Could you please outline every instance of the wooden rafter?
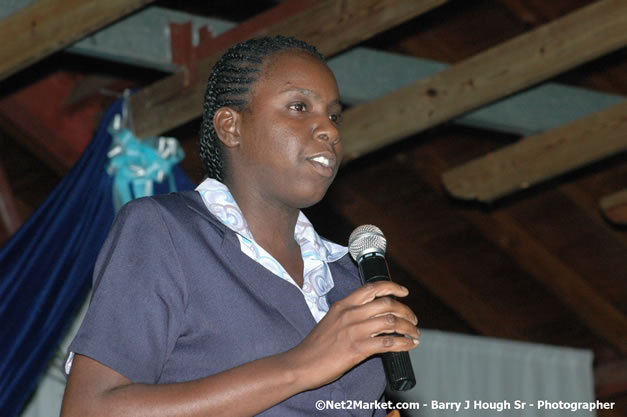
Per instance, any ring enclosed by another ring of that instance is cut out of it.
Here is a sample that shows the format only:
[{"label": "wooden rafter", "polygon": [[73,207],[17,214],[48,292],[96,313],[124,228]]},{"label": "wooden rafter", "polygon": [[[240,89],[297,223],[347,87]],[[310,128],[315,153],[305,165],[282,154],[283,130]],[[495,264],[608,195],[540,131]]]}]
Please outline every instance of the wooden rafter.
[{"label": "wooden rafter", "polygon": [[393,0],[379,1],[375,0],[351,1],[323,0],[311,7],[291,17],[263,28],[253,25],[251,31],[243,31],[237,27],[232,30],[237,31],[238,36],[234,38],[229,31],[215,39],[218,51],[206,59],[198,62],[195,67],[197,75],[194,83],[186,87],[184,74],[175,74],[139,92],[131,98],[131,107],[133,116],[135,133],[140,137],[155,135],[186,122],[200,115],[205,87],[205,82],[212,66],[222,51],[235,42],[256,36],[282,34],[288,36],[295,36],[317,46],[323,54],[329,56],[385,30],[399,24],[446,2],[446,0]]},{"label": "wooden rafter", "polygon": [[[612,345],[621,353],[627,354],[627,317],[623,313],[587,282],[585,278],[579,274],[557,256],[549,251],[545,245],[526,230],[511,214],[503,210],[494,211],[488,216],[472,210],[463,210],[459,213],[468,220],[489,240],[509,254],[519,265],[574,312],[589,329]],[[427,150],[431,162],[439,165],[439,172],[446,165],[437,154]],[[433,177],[432,187],[438,187],[437,178]]]},{"label": "wooden rafter", "polygon": [[153,0],[40,0],[8,17],[0,22],[0,39],[9,40],[4,42],[0,51],[0,80],[76,41],[87,34],[93,32],[106,25],[148,3]]},{"label": "wooden rafter", "polygon": [[627,44],[627,10],[623,0],[602,0],[467,59],[436,74],[371,102],[352,108],[345,112],[342,134],[344,139],[345,156],[347,160],[355,158],[486,104],[514,93],[566,70],[615,50]]},{"label": "wooden rafter", "polygon": [[555,129],[526,138],[514,144],[469,162],[444,173],[442,179],[449,193],[458,198],[491,201],[521,189],[525,189],[535,184],[623,151],[627,149],[627,117],[627,100],[605,110]]},{"label": "wooden rafter", "polygon": [[600,206],[605,216],[613,222],[618,224],[627,225],[627,189],[603,197],[600,201]]},{"label": "wooden rafter", "polygon": [[601,294],[596,290],[579,274],[545,247],[508,214],[501,211],[494,212],[488,217],[479,215],[475,212],[469,211],[463,213],[486,237],[509,253],[518,263],[525,270],[539,282],[545,286],[576,314],[593,332],[608,342],[623,354],[627,354],[627,317]]}]

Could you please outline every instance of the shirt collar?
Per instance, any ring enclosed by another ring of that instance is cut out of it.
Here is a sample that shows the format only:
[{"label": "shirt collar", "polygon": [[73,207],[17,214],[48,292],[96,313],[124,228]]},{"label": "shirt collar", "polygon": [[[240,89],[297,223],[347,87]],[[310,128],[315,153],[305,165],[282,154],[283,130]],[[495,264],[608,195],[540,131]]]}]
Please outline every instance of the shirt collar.
[{"label": "shirt collar", "polygon": [[[208,210],[226,226],[245,239],[255,242],[245,219],[235,200],[226,185],[212,178],[207,178],[196,189],[202,197]],[[302,248],[306,246],[314,251],[310,255],[326,262],[333,262],[343,257],[349,250],[345,247],[334,243],[320,237],[307,217],[300,210],[294,233],[295,239]]]}]

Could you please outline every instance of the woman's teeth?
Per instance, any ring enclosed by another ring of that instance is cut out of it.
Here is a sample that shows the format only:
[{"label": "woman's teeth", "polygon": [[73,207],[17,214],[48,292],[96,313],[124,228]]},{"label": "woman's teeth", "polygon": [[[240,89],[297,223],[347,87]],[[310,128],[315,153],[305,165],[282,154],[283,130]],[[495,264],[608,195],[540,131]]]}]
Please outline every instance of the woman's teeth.
[{"label": "woman's teeth", "polygon": [[317,157],[311,159],[311,160],[319,163],[325,166],[325,167],[329,167],[330,166],[330,162],[329,159],[323,156],[319,156]]}]

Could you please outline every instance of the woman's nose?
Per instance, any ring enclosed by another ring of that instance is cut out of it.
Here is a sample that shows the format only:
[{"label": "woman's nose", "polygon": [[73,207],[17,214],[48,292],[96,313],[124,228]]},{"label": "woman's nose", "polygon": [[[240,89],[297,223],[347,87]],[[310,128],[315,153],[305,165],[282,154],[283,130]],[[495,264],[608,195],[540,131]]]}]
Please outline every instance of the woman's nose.
[{"label": "woman's nose", "polygon": [[316,138],[323,141],[329,141],[334,144],[339,141],[339,131],[333,122],[332,122],[326,117],[324,122],[320,123],[316,130],[315,135]]}]

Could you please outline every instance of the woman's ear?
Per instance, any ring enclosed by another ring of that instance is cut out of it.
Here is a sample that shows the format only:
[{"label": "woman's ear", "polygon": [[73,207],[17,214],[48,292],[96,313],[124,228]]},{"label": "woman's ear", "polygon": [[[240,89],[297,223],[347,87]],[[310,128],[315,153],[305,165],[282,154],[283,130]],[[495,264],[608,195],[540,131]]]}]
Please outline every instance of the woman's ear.
[{"label": "woman's ear", "polygon": [[226,147],[237,147],[240,143],[240,131],[239,127],[240,119],[240,113],[229,107],[220,107],[215,113],[213,119],[214,127],[218,137]]}]

